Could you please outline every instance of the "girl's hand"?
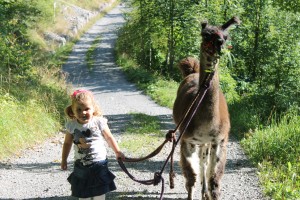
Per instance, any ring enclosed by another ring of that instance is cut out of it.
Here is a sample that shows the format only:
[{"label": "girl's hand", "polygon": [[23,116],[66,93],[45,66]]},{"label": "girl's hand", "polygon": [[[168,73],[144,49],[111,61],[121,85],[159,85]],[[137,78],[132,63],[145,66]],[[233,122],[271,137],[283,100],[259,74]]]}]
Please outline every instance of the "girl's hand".
[{"label": "girl's hand", "polygon": [[72,134],[71,134],[68,132],[66,132],[65,136],[65,140],[63,145],[62,156],[61,168],[62,170],[66,170],[67,168],[67,159],[73,143],[73,138]]},{"label": "girl's hand", "polygon": [[116,152],[116,155],[117,161],[120,157],[123,162],[125,159],[125,155],[120,151],[118,152]]},{"label": "girl's hand", "polygon": [[62,161],[61,164],[61,169],[63,170],[67,170],[67,161]]}]

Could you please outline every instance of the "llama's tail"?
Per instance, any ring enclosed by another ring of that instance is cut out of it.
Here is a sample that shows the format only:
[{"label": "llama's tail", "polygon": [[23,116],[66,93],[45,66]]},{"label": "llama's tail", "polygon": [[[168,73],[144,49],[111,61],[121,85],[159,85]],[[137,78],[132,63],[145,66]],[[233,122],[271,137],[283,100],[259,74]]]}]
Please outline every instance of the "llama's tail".
[{"label": "llama's tail", "polygon": [[185,77],[193,73],[199,73],[200,67],[200,65],[198,59],[197,59],[193,57],[187,57],[183,59],[179,62],[178,66],[181,72],[183,77]]}]

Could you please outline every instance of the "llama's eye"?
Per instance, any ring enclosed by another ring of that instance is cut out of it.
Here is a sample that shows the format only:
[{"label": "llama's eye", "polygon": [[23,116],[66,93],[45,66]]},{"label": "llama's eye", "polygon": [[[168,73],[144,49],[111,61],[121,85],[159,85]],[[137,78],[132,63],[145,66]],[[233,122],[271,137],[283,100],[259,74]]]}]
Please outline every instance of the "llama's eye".
[{"label": "llama's eye", "polygon": [[206,34],[202,35],[203,40],[210,40],[210,36]]}]

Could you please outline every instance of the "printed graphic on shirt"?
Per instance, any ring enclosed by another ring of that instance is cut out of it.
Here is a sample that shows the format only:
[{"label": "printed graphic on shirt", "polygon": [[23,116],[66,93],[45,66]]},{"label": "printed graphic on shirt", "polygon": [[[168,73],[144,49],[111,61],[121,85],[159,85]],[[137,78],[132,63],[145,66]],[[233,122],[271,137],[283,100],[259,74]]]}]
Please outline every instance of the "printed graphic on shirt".
[{"label": "printed graphic on shirt", "polygon": [[83,154],[88,154],[90,152],[91,142],[91,138],[92,134],[90,129],[88,129],[85,131],[81,131],[77,129],[75,129],[74,132],[74,144],[77,145],[79,150],[78,153]]},{"label": "printed graphic on shirt", "polygon": [[82,161],[87,164],[90,160],[91,161],[97,157],[97,152],[95,148],[95,144],[94,144],[100,136],[101,132],[97,127],[93,127],[84,131],[81,131],[77,129],[74,130],[74,141],[73,139],[74,144],[78,147],[78,151],[77,151],[80,156]]}]

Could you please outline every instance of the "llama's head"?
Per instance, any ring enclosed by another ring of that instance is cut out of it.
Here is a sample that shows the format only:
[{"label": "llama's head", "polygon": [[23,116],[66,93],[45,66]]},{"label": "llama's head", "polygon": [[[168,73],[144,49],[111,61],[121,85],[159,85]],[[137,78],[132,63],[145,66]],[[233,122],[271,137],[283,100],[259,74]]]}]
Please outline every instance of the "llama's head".
[{"label": "llama's head", "polygon": [[208,56],[219,57],[221,53],[221,51],[225,44],[227,39],[228,39],[228,28],[234,24],[239,24],[240,20],[236,17],[234,17],[221,26],[214,26],[208,25],[208,22],[206,21],[201,24],[202,28],[201,34],[202,38],[202,40],[201,49],[202,53],[206,53]]}]

